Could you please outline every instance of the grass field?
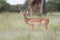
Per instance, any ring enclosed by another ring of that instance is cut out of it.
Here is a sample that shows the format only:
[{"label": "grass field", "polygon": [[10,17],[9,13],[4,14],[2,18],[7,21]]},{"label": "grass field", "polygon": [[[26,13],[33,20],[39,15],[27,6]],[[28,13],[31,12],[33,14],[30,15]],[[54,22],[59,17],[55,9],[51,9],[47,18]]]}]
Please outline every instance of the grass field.
[{"label": "grass field", "polygon": [[[0,13],[0,40],[60,40],[60,13],[55,13],[57,14],[53,13],[52,15],[48,14],[44,17],[48,18],[50,20],[48,26],[48,30],[45,31],[43,27],[34,27],[33,32],[31,34],[31,39],[30,37],[29,33],[30,35],[30,29],[29,25],[25,24],[24,19],[23,21],[23,17],[20,13],[10,12],[2,12],[4,13]],[[38,16],[32,16],[35,17],[40,17]]]}]

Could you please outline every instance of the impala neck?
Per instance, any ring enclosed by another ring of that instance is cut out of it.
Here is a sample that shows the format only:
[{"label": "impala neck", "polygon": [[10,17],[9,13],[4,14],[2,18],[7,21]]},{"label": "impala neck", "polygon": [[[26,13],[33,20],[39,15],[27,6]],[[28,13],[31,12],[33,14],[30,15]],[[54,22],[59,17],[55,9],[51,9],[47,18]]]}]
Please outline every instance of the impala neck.
[{"label": "impala neck", "polygon": [[27,17],[25,13],[23,14],[25,22],[27,21]]}]

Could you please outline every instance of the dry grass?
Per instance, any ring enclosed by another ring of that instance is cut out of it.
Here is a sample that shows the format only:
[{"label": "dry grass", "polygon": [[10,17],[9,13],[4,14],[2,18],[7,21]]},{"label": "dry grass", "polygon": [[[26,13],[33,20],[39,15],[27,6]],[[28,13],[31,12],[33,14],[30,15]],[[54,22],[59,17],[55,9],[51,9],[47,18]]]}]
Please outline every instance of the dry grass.
[{"label": "dry grass", "polygon": [[53,15],[49,15],[49,14],[46,16],[45,17],[49,18],[50,21],[48,26],[48,30],[44,30],[43,27],[34,27],[33,32],[31,34],[31,39],[30,37],[29,33],[30,35],[30,29],[29,25],[25,24],[25,23],[21,14],[13,12],[3,12],[5,13],[1,13],[0,16],[0,40],[60,40],[60,16],[55,15],[57,14]]}]

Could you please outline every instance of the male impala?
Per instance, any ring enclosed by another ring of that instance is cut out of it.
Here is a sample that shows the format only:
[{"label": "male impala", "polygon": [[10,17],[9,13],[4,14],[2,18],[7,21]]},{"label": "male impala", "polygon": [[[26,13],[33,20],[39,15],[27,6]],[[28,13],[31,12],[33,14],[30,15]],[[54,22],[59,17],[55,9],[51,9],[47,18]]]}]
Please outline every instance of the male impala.
[{"label": "male impala", "polygon": [[[49,22],[49,19],[45,18],[40,17],[42,18],[27,18],[26,16],[26,12],[23,11],[22,13],[24,17],[24,20],[26,24],[30,25],[31,29],[33,29],[33,26],[36,26],[43,25],[45,29],[48,29],[47,26]],[[31,30],[31,31],[32,31],[33,30]]]}]

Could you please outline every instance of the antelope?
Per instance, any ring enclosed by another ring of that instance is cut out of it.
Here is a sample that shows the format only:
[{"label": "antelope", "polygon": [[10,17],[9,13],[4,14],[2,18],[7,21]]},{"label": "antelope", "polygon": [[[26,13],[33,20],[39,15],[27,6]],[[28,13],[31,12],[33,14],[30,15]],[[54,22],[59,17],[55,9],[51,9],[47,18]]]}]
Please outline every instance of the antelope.
[{"label": "antelope", "polygon": [[29,25],[30,25],[31,31],[33,30],[33,26],[36,26],[34,25],[38,26],[43,25],[45,29],[49,29],[47,28],[49,21],[49,19],[43,17],[39,18],[27,18],[26,13],[25,11],[22,12],[24,19],[25,23]]}]

